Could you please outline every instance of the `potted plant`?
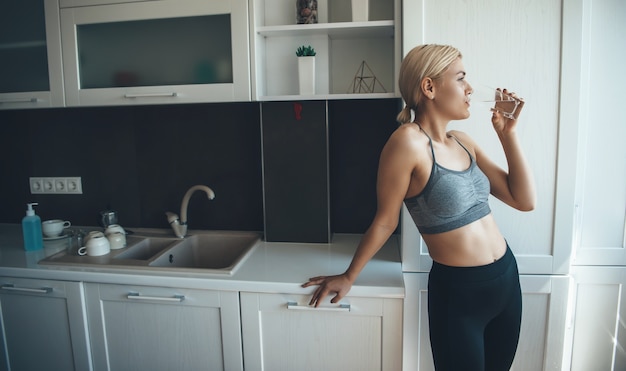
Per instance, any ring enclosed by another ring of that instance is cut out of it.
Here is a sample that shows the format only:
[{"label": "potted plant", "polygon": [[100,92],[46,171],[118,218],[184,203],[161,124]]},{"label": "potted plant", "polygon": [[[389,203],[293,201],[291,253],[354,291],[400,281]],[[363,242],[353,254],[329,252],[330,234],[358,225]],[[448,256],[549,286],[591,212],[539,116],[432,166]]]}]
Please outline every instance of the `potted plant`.
[{"label": "potted plant", "polygon": [[298,59],[299,87],[299,91],[301,95],[315,95],[315,58],[316,52],[312,46],[303,46],[298,47],[296,51],[296,55]]}]

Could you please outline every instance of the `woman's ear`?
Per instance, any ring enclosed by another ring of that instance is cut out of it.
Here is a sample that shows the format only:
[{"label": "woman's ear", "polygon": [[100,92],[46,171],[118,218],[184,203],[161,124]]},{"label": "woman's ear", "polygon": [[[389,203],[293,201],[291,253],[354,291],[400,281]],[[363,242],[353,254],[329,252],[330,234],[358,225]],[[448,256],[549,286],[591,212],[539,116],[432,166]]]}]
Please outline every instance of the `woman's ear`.
[{"label": "woman's ear", "polygon": [[434,99],[435,89],[434,85],[434,81],[429,77],[425,77],[422,81],[421,86],[422,94],[428,99]]}]

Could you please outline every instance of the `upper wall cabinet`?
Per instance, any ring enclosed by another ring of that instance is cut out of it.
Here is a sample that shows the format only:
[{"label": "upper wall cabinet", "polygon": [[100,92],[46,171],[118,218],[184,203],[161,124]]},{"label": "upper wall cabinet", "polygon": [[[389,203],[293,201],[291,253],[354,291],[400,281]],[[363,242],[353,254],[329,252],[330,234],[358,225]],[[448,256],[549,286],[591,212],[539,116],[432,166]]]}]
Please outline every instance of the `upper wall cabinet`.
[{"label": "upper wall cabinet", "polygon": [[32,0],[30,1],[14,1],[4,2],[0,14],[0,60],[2,64],[0,71],[0,109],[51,107],[64,105],[63,82],[61,56],[61,47],[59,27],[59,0]]},{"label": "upper wall cabinet", "polygon": [[[252,70],[252,95],[254,100],[335,99],[386,98],[399,96],[396,82],[401,56],[401,4],[400,0],[325,0],[309,1],[283,0],[250,0],[251,22],[251,52],[254,63]],[[300,95],[297,48],[304,45],[313,47],[316,52],[314,70],[305,74],[314,76],[314,90]],[[297,24],[297,3],[317,3],[317,23]]]},{"label": "upper wall cabinet", "polygon": [[103,0],[70,0],[61,2],[61,33],[63,45],[64,72],[67,106],[188,103],[226,101],[250,101],[250,74],[247,0],[168,0],[141,2],[121,2],[117,0],[108,1],[102,6]]}]

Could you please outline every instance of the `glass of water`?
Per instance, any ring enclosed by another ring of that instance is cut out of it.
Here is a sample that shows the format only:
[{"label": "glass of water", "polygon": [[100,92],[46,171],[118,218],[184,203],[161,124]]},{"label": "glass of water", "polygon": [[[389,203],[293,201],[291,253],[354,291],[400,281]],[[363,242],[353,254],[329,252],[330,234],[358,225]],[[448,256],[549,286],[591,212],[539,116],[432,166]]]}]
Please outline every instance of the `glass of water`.
[{"label": "glass of water", "polygon": [[522,99],[513,96],[509,94],[505,94],[502,89],[489,87],[489,86],[481,84],[472,84],[472,92],[469,96],[470,105],[474,103],[491,106],[490,110],[500,112],[505,117],[511,119],[517,119],[520,113],[524,103]]}]

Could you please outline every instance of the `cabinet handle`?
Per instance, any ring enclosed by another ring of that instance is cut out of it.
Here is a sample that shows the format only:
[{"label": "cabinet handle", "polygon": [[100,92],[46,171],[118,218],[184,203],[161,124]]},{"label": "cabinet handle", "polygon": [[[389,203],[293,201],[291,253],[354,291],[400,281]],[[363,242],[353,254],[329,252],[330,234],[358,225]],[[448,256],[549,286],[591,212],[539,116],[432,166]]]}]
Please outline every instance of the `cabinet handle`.
[{"label": "cabinet handle", "polygon": [[164,297],[146,296],[142,296],[138,293],[130,293],[127,295],[127,299],[132,300],[145,300],[156,301],[177,302],[181,302],[185,299],[184,295],[175,295],[172,297]]},{"label": "cabinet handle", "polygon": [[0,287],[2,290],[11,291],[23,292],[36,293],[40,293],[45,294],[49,293],[53,291],[53,288],[49,287],[36,288],[16,287],[12,284],[5,284],[7,285],[3,285]]},{"label": "cabinet handle", "polygon": [[38,102],[38,98],[34,97],[30,98],[22,98],[4,99],[0,99],[0,103],[34,103]]},{"label": "cabinet handle", "polygon": [[314,307],[306,305],[299,305],[295,302],[287,302],[287,309],[291,310],[316,311],[321,311],[344,312],[350,312],[351,308],[350,304],[340,304],[335,307]]},{"label": "cabinet handle", "polygon": [[175,92],[173,92],[169,93],[165,92],[163,93],[158,93],[130,94],[124,94],[124,98],[132,99],[136,98],[153,97],[177,97],[179,93]]}]

